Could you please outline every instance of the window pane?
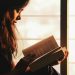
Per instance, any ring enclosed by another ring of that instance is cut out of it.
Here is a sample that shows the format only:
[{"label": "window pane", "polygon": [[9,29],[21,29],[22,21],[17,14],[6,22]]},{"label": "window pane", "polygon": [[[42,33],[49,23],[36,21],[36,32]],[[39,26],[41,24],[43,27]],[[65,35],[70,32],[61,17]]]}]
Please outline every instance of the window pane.
[{"label": "window pane", "polygon": [[74,9],[75,5],[75,0],[69,0],[69,14],[71,15],[75,15],[75,7]]},{"label": "window pane", "polygon": [[69,15],[69,39],[75,39],[74,32],[75,34],[75,16],[73,16]]},{"label": "window pane", "polygon": [[46,16],[40,17],[42,16],[34,17],[29,16],[31,17],[27,17],[23,16],[21,22],[20,20],[17,24],[17,28],[22,37],[22,39],[43,39],[45,37],[49,37],[47,36],[53,35],[57,38],[59,39],[60,38],[60,34],[59,36],[60,32],[60,17],[58,16],[49,16],[51,17]]},{"label": "window pane", "polygon": [[68,8],[69,12],[69,15],[68,13],[69,19],[69,23],[68,21],[69,25],[68,23],[69,27],[68,25],[69,30],[68,28],[69,34],[69,39],[68,44],[69,42],[68,47],[69,53],[68,62],[68,66],[69,70],[68,68],[69,75],[75,75],[75,70],[74,72],[75,68],[75,35],[74,37],[75,33],[75,9],[74,11],[75,4],[75,0],[69,0],[69,10]]},{"label": "window pane", "polygon": [[60,9],[60,0],[56,1],[58,0],[30,0],[30,1],[29,5],[24,9],[26,10],[21,13],[24,15],[60,15],[60,11],[59,13]]},{"label": "window pane", "polygon": [[69,39],[69,62],[75,62],[75,39]]},{"label": "window pane", "polygon": [[75,63],[69,63],[69,66],[68,73],[69,71],[68,75],[75,75]]}]

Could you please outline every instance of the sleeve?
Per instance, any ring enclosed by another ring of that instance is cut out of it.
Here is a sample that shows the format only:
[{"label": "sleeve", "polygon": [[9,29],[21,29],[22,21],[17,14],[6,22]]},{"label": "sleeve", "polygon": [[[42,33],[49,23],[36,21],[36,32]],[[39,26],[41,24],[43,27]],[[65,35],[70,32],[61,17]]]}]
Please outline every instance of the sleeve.
[{"label": "sleeve", "polygon": [[28,73],[30,72],[25,72],[27,68],[31,61],[32,62],[33,61],[35,56],[31,54],[29,55],[27,55],[27,56],[20,59],[20,60],[12,71],[12,75],[23,75],[23,73],[26,75],[30,74]]},{"label": "sleeve", "polygon": [[24,73],[31,61],[33,61],[33,60],[35,56],[33,55],[28,55],[25,57],[21,58],[19,62],[17,64],[14,69],[12,69],[12,65],[10,61],[8,61],[6,56],[0,53],[0,75],[22,75],[23,71]]}]

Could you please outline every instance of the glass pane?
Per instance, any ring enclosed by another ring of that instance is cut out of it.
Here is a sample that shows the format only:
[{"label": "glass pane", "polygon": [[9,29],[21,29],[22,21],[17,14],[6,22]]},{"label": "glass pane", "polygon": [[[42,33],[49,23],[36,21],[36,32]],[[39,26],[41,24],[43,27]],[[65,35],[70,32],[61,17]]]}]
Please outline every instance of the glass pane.
[{"label": "glass pane", "polygon": [[69,12],[69,15],[73,15],[71,16],[75,15],[75,7],[74,9],[75,5],[75,0],[69,0],[69,10],[68,8]]},{"label": "glass pane", "polygon": [[69,15],[69,38],[71,39],[75,39],[74,32],[75,34],[75,16],[73,16]]},{"label": "glass pane", "polygon": [[68,23],[69,27],[68,25],[69,36],[69,40],[68,44],[69,42],[68,46],[69,50],[68,48],[69,52],[68,62],[68,66],[69,70],[68,68],[69,75],[75,75],[75,70],[74,72],[75,68],[75,35],[74,37],[75,33],[75,9],[74,11],[75,4],[75,0],[69,0],[69,10],[68,8],[69,12],[69,15],[68,13],[69,19],[69,23],[68,21],[69,25]]},{"label": "glass pane", "polygon": [[29,5],[24,9],[26,10],[21,13],[24,15],[60,15],[60,11],[59,13],[60,9],[60,0],[56,1],[58,0],[46,0],[48,1],[44,0],[30,0]]},{"label": "glass pane", "polygon": [[69,62],[75,62],[75,39],[69,39]]},{"label": "glass pane", "polygon": [[55,16],[51,17],[53,16],[49,17],[47,16],[43,17],[45,16],[41,17],[42,16],[38,17],[30,17],[32,16],[28,17],[23,16],[21,20],[16,24],[18,25],[16,25],[18,30],[21,35],[22,39],[42,39],[51,35],[54,35],[58,40],[60,37],[59,33],[60,35],[60,16]]},{"label": "glass pane", "polygon": [[75,24],[74,26],[75,22],[74,19],[75,21],[75,16],[70,16],[69,14],[69,40],[68,44],[69,42],[68,46],[69,54],[68,60],[69,58],[68,63],[69,67],[68,71],[69,69],[68,73],[69,71],[69,75],[75,75],[75,70],[74,72],[75,66],[75,50],[74,52],[75,48],[75,35],[74,37],[75,29]]},{"label": "glass pane", "polygon": [[68,73],[69,71],[68,75],[75,75],[75,63],[69,63],[69,66]]}]

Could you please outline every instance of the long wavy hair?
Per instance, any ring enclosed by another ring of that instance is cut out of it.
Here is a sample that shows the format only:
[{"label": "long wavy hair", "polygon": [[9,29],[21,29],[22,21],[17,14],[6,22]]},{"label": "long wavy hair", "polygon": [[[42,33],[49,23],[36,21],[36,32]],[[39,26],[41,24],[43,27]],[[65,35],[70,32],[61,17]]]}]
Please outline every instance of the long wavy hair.
[{"label": "long wavy hair", "polygon": [[11,52],[11,54],[14,54],[14,52],[17,52],[17,44],[16,40],[18,39],[16,39],[15,30],[15,25],[16,24],[12,23],[12,19],[14,18],[14,12],[13,11],[14,9],[19,10],[23,7],[27,5],[29,1],[30,0],[1,0],[0,3],[0,49],[1,47],[0,52],[4,50],[4,53],[7,53],[9,55],[8,53]]}]

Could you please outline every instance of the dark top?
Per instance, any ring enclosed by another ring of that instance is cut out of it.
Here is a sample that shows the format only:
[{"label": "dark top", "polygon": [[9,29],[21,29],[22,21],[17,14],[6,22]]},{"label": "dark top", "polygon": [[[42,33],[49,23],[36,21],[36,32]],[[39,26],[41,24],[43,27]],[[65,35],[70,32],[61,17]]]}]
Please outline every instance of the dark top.
[{"label": "dark top", "polygon": [[[53,67],[47,66],[33,73],[34,72],[30,72],[28,73],[24,72],[25,68],[24,66],[28,64],[28,61],[26,64],[26,62],[22,60],[18,61],[20,62],[16,67],[16,68],[12,70],[12,63],[11,65],[12,58],[11,53],[12,52],[8,51],[9,55],[8,56],[6,52],[4,56],[4,50],[0,48],[0,75],[3,75],[4,73],[4,75],[8,73],[11,73],[8,75],[59,75],[55,69]],[[20,63],[24,65],[19,65]],[[22,69],[21,70],[21,68],[22,68]],[[21,71],[22,70],[24,71]],[[17,73],[16,74],[16,72],[17,72]],[[14,74],[11,74],[12,73]]]},{"label": "dark top", "polygon": [[5,58],[7,57],[0,54],[0,73],[6,73],[10,71],[12,69],[10,61],[9,61]]}]

